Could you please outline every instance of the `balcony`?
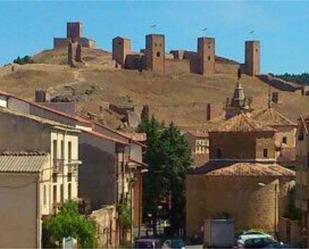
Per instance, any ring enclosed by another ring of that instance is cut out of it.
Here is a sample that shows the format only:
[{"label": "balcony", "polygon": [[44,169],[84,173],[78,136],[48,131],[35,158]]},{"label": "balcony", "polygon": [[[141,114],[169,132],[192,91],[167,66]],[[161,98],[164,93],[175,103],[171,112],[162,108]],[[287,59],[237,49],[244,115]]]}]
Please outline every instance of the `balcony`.
[{"label": "balcony", "polygon": [[78,165],[82,164],[81,163],[81,161],[72,159],[70,160],[68,160],[70,161],[66,164],[68,168],[68,173],[76,173],[78,168]]},{"label": "balcony", "polygon": [[53,173],[63,173],[64,165],[64,159],[53,159]]}]

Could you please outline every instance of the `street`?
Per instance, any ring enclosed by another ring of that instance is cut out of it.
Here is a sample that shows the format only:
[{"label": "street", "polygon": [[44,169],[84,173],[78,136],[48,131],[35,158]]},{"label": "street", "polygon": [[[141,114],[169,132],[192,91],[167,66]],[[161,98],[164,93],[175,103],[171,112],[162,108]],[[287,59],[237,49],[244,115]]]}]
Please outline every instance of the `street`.
[{"label": "street", "polygon": [[190,245],[186,246],[186,249],[201,249],[204,247],[201,245]]}]

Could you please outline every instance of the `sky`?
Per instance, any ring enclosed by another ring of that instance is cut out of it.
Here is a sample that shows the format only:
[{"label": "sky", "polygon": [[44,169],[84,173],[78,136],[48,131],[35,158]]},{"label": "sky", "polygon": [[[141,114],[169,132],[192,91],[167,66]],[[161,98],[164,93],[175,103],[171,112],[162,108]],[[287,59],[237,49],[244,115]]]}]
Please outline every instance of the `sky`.
[{"label": "sky", "polygon": [[[111,51],[112,39],[117,36],[123,36],[131,39],[132,49],[138,51],[144,47],[146,34],[153,33],[160,33],[165,35],[166,43],[166,50],[179,49],[196,50],[198,37],[205,36],[214,37],[216,41],[216,54],[222,56],[242,62],[244,61],[244,40],[261,40],[261,72],[266,73],[270,72],[278,74],[287,72],[292,73],[309,72],[309,1],[115,1],[18,1],[0,1],[0,65],[8,63],[18,56],[31,55],[43,50],[53,48],[53,37],[66,37],[66,22],[73,21],[83,22],[84,36],[96,40],[98,48]],[[201,31],[206,27],[207,31]],[[155,24],[156,28],[150,27]]]}]

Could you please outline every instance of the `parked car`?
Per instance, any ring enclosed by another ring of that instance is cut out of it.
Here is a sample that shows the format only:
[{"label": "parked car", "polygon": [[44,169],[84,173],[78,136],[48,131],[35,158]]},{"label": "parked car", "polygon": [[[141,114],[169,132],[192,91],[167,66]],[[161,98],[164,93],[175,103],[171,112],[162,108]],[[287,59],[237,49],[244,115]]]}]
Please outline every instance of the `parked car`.
[{"label": "parked car", "polygon": [[181,239],[172,239],[170,240],[166,240],[163,244],[163,248],[166,249],[185,249],[185,244],[183,240]]},{"label": "parked car", "polygon": [[162,248],[161,241],[158,239],[139,239],[135,241],[134,246],[133,248],[138,249],[160,249]]},{"label": "parked car", "polygon": [[237,243],[237,247],[240,248],[264,248],[271,244],[275,244],[273,243],[277,242],[273,239],[268,236],[270,235],[260,234],[252,234],[248,235],[244,235],[238,239]]},{"label": "parked car", "polygon": [[252,238],[263,236],[267,238],[273,239],[273,236],[270,235],[266,233],[258,231],[252,230],[247,230],[249,231],[245,231],[240,235],[239,235],[238,239],[242,240],[240,239]]}]

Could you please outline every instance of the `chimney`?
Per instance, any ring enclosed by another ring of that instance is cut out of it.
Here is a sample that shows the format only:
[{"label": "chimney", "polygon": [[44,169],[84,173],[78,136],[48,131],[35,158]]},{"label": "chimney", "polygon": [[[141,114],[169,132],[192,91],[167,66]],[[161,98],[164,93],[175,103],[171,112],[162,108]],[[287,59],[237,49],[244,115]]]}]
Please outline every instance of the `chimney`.
[{"label": "chimney", "polygon": [[206,110],[207,108],[206,113],[206,120],[209,121],[211,120],[211,103],[207,103],[207,106]]}]

